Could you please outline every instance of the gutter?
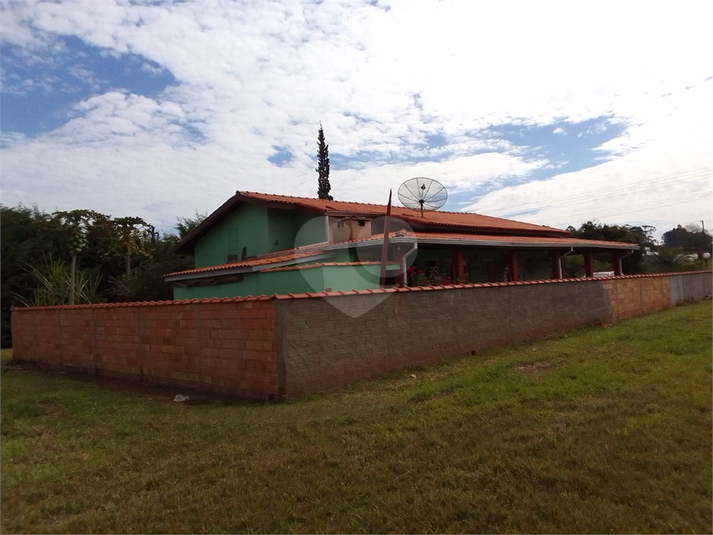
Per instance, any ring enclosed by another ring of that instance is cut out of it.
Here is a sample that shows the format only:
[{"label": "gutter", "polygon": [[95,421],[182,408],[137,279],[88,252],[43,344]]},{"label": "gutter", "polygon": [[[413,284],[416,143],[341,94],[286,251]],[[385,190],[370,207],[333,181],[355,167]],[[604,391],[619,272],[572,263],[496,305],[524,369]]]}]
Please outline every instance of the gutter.
[{"label": "gutter", "polygon": [[618,258],[622,259],[634,253],[635,252],[634,248],[627,253],[623,255],[620,257]]},{"label": "gutter", "polygon": [[407,281],[407,272],[409,261],[408,257],[418,251],[418,242],[414,242],[411,249],[402,257],[402,271],[403,281]]}]

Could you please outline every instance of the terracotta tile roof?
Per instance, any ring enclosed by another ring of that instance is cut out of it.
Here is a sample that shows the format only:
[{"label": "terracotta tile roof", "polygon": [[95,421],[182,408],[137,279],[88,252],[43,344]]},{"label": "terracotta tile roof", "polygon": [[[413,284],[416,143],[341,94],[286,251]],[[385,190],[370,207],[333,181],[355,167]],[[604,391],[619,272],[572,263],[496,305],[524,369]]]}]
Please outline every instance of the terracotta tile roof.
[{"label": "terracotta tile roof", "polygon": [[[385,215],[386,205],[327,200],[252,192],[242,192],[238,191],[191,232],[176,246],[176,252],[183,254],[190,254],[199,238],[243,202],[279,207],[291,206],[318,214],[343,214],[377,216]],[[465,231],[539,236],[566,237],[570,234],[566,230],[466,212],[432,211],[423,213],[423,218],[420,211],[392,205],[392,215],[403,220],[416,229],[430,228],[437,229],[461,229]]]},{"label": "terracotta tile roof", "polygon": [[[375,261],[366,261],[364,262],[326,262],[306,264],[300,265],[279,267],[266,269],[260,272],[264,273],[308,269],[326,267],[335,267],[358,266],[381,265],[381,262]],[[388,262],[389,265],[398,264],[398,262]]]},{"label": "terracotta tile roof", "polygon": [[268,265],[307,259],[320,256],[326,252],[322,248],[308,247],[310,248],[291,249],[279,251],[236,262],[217,265],[171,273],[163,276],[166,277],[175,277],[179,276],[220,271],[242,268],[253,268]]},{"label": "terracotta tile roof", "polygon": [[[472,213],[467,212],[427,211],[423,213],[423,218],[420,211],[399,206],[392,204],[392,215],[402,219],[410,224],[421,226],[437,226],[460,227],[475,229],[485,229],[533,232],[567,236],[568,232],[560,229]],[[343,212],[358,214],[383,215],[386,211],[386,205],[327,200],[311,198],[287,196],[252,192],[237,192],[235,195],[246,201],[250,199],[270,203],[295,205],[305,209],[320,213]]]},{"label": "terracotta tile roof", "polygon": [[580,239],[569,237],[550,237],[494,235],[485,235],[453,233],[410,232],[406,235],[412,236],[419,240],[450,241],[476,242],[508,244],[535,247],[539,246],[595,248],[639,249],[639,244]]}]

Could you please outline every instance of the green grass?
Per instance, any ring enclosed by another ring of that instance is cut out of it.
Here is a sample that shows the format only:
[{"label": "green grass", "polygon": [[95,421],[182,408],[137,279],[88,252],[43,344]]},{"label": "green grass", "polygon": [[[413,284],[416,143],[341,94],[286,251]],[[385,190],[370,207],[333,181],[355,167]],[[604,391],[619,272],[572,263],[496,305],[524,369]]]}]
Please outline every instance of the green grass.
[{"label": "green grass", "polygon": [[173,391],[119,389],[62,375],[10,369],[2,374],[2,532],[483,532],[710,533],[712,528],[711,303],[707,301],[625,321],[607,328],[593,328],[537,343],[498,350],[428,368],[411,369],[334,392],[305,397],[278,404],[172,403]]}]

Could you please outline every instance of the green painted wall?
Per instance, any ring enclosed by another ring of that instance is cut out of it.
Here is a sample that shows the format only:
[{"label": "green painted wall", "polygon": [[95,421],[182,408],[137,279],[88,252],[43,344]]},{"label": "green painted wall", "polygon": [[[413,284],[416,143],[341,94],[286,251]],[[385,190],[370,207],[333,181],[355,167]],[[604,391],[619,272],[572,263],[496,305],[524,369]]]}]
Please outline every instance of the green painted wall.
[{"label": "green painted wall", "polygon": [[268,209],[268,227],[270,250],[282,250],[326,241],[325,217],[296,210]]},{"label": "green painted wall", "polygon": [[236,255],[240,260],[244,246],[248,256],[271,251],[267,231],[268,225],[268,216],[267,209],[263,207],[249,204],[244,204],[230,214],[218,225],[201,238],[196,245],[195,252],[195,267],[198,268],[228,263],[228,255]]},{"label": "green painted wall", "polygon": [[215,298],[232,297],[254,295],[260,295],[258,277],[254,274],[250,273],[245,275],[242,281],[223,284],[201,286],[185,287],[174,287],[174,299],[178,300],[185,299],[208,298]]},{"label": "green painted wall", "polygon": [[[324,272],[324,280],[325,288],[330,288],[334,291],[343,290],[341,291],[354,290],[375,289],[379,288],[380,269],[381,265],[361,265],[359,266],[327,266],[323,268]],[[396,270],[400,269],[400,265],[396,264],[388,264],[387,269],[392,270]]]},{"label": "green painted wall", "polygon": [[294,223],[294,210],[268,209],[268,224],[267,228],[268,236],[269,251],[274,251],[293,248],[296,230]]},{"label": "green painted wall", "polygon": [[274,294],[299,293],[322,291],[324,286],[322,270],[319,268],[312,268],[302,271],[294,270],[290,270],[259,274],[260,286],[261,294],[269,295]]},{"label": "green painted wall", "polygon": [[[182,287],[174,287],[174,299],[184,299],[247,296],[313,292],[320,292],[330,288],[334,291],[360,290],[379,287],[380,265],[368,265],[366,266],[327,266],[298,270],[290,270],[270,272],[257,272],[244,274],[242,281],[208,286]],[[390,264],[388,268],[396,270],[400,267],[395,264]]]},{"label": "green painted wall", "polygon": [[295,210],[269,209],[262,206],[243,204],[230,214],[219,224],[198,241],[195,250],[195,267],[198,268],[228,263],[228,255],[235,255],[238,259],[242,258],[242,252],[245,247],[247,256],[287,249],[326,241],[326,233],[324,217]]},{"label": "green painted wall", "polygon": [[294,247],[299,247],[310,244],[324,242],[327,240],[326,225],[324,216],[317,216],[312,213],[294,210],[293,213],[293,226],[295,234],[294,241]]}]

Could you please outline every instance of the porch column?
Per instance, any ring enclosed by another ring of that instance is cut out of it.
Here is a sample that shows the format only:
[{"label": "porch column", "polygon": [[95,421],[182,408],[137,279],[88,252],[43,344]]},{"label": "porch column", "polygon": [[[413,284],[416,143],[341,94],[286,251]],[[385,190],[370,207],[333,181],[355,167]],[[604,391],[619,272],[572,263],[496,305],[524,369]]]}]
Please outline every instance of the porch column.
[{"label": "porch column", "polygon": [[585,251],[583,254],[584,258],[584,262],[585,274],[587,278],[593,278],[593,256],[591,251]]},{"label": "porch column", "polygon": [[619,276],[623,275],[621,257],[621,253],[617,251],[612,254],[612,263],[614,270],[615,276]]},{"label": "porch column", "polygon": [[[391,260],[389,261],[392,263],[396,263],[401,264],[405,253],[405,248],[398,244],[395,248],[390,251],[391,255],[390,256]],[[406,283],[405,278],[403,271],[399,269],[398,273],[395,277],[395,283],[397,287],[404,287]]]},{"label": "porch column", "polygon": [[510,281],[518,281],[519,279],[518,261],[517,254],[516,250],[508,250],[507,257],[507,262],[509,278]]},{"label": "porch column", "polygon": [[559,250],[550,250],[549,252],[551,263],[552,279],[562,279],[561,253]]},{"label": "porch column", "polygon": [[462,249],[458,248],[453,249],[452,259],[454,274],[453,284],[459,284],[465,282],[465,261]]}]

